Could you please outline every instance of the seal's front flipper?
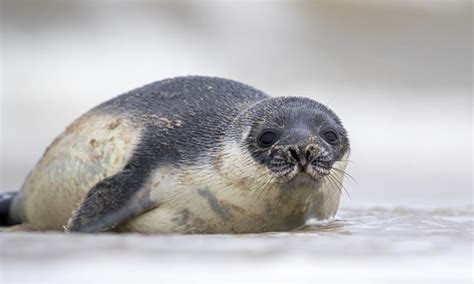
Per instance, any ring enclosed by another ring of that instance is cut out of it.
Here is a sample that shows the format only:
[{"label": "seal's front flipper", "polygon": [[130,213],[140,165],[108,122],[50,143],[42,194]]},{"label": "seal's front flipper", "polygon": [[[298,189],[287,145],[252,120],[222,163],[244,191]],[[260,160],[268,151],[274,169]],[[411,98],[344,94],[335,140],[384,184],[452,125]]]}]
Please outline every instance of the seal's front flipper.
[{"label": "seal's front flipper", "polygon": [[105,179],[96,184],[88,193],[85,199],[78,210],[74,212],[65,229],[66,231],[77,232],[97,232],[110,230],[117,225],[143,212],[152,206],[147,192],[142,188],[143,184],[143,179],[137,178],[138,175],[131,170],[124,170],[113,176]]}]

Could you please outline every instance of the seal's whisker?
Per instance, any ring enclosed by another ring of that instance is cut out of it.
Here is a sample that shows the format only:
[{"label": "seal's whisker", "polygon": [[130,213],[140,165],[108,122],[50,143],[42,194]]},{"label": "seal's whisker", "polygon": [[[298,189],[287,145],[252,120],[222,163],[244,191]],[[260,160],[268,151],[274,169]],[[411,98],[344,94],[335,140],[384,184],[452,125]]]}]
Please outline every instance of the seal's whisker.
[{"label": "seal's whisker", "polygon": [[356,162],[352,160],[348,159],[339,159],[338,161],[348,162],[351,163],[355,164]]},{"label": "seal's whisker", "polygon": [[342,188],[346,193],[349,198],[351,198],[351,197],[348,191],[345,187],[342,181],[335,176],[334,177],[333,173],[331,173],[327,176],[330,176],[333,181],[341,187],[339,188]]},{"label": "seal's whisker", "polygon": [[352,181],[357,184],[357,182],[355,178],[351,175],[345,171],[334,167],[330,169],[333,170],[334,170],[342,174],[346,177]]},{"label": "seal's whisker", "polygon": [[331,190],[335,191],[335,187],[339,192],[339,194],[342,194],[342,192],[341,188],[336,185],[333,180],[332,180],[330,175],[328,175],[324,177],[324,181],[325,180],[327,181],[330,186],[331,184]]},{"label": "seal's whisker", "polygon": [[270,185],[273,179],[273,177],[270,177],[266,183],[264,185],[260,191],[260,192],[256,199],[258,201],[262,193],[268,189],[266,188],[270,188]]}]

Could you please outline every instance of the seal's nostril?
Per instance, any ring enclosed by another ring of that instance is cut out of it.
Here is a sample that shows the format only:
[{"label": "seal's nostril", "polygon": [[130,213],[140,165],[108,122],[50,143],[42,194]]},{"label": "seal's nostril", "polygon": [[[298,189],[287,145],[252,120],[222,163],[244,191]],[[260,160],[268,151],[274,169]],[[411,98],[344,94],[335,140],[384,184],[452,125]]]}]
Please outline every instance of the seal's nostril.
[{"label": "seal's nostril", "polygon": [[313,160],[318,154],[317,147],[311,144],[310,145],[306,147],[305,156],[309,162],[310,161]]},{"label": "seal's nostril", "polygon": [[299,159],[299,158],[298,154],[296,150],[292,148],[290,148],[289,151],[291,155],[294,159],[298,161]]}]

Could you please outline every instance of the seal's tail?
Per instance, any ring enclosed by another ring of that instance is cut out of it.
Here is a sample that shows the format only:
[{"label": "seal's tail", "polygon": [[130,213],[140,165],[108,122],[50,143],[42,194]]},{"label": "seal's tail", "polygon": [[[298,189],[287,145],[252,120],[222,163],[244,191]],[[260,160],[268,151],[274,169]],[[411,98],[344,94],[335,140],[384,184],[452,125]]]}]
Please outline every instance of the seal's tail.
[{"label": "seal's tail", "polygon": [[1,193],[0,194],[0,226],[8,226],[9,224],[9,220],[8,222],[9,216],[9,210],[11,205],[14,198],[17,194],[17,192],[3,192]]}]

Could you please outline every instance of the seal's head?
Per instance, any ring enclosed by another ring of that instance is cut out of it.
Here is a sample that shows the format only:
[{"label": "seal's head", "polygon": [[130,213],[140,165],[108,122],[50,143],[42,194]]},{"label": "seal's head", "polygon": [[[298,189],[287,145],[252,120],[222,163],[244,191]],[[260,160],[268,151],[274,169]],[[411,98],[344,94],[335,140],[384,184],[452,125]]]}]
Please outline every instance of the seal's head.
[{"label": "seal's head", "polygon": [[254,162],[264,166],[273,180],[280,183],[289,182],[299,175],[308,176],[317,181],[321,180],[329,174],[335,163],[347,157],[350,148],[347,133],[336,114],[325,106],[311,99],[298,97],[281,97],[261,101],[246,110],[234,120],[233,126],[234,140],[240,147],[241,151],[249,153]]}]

